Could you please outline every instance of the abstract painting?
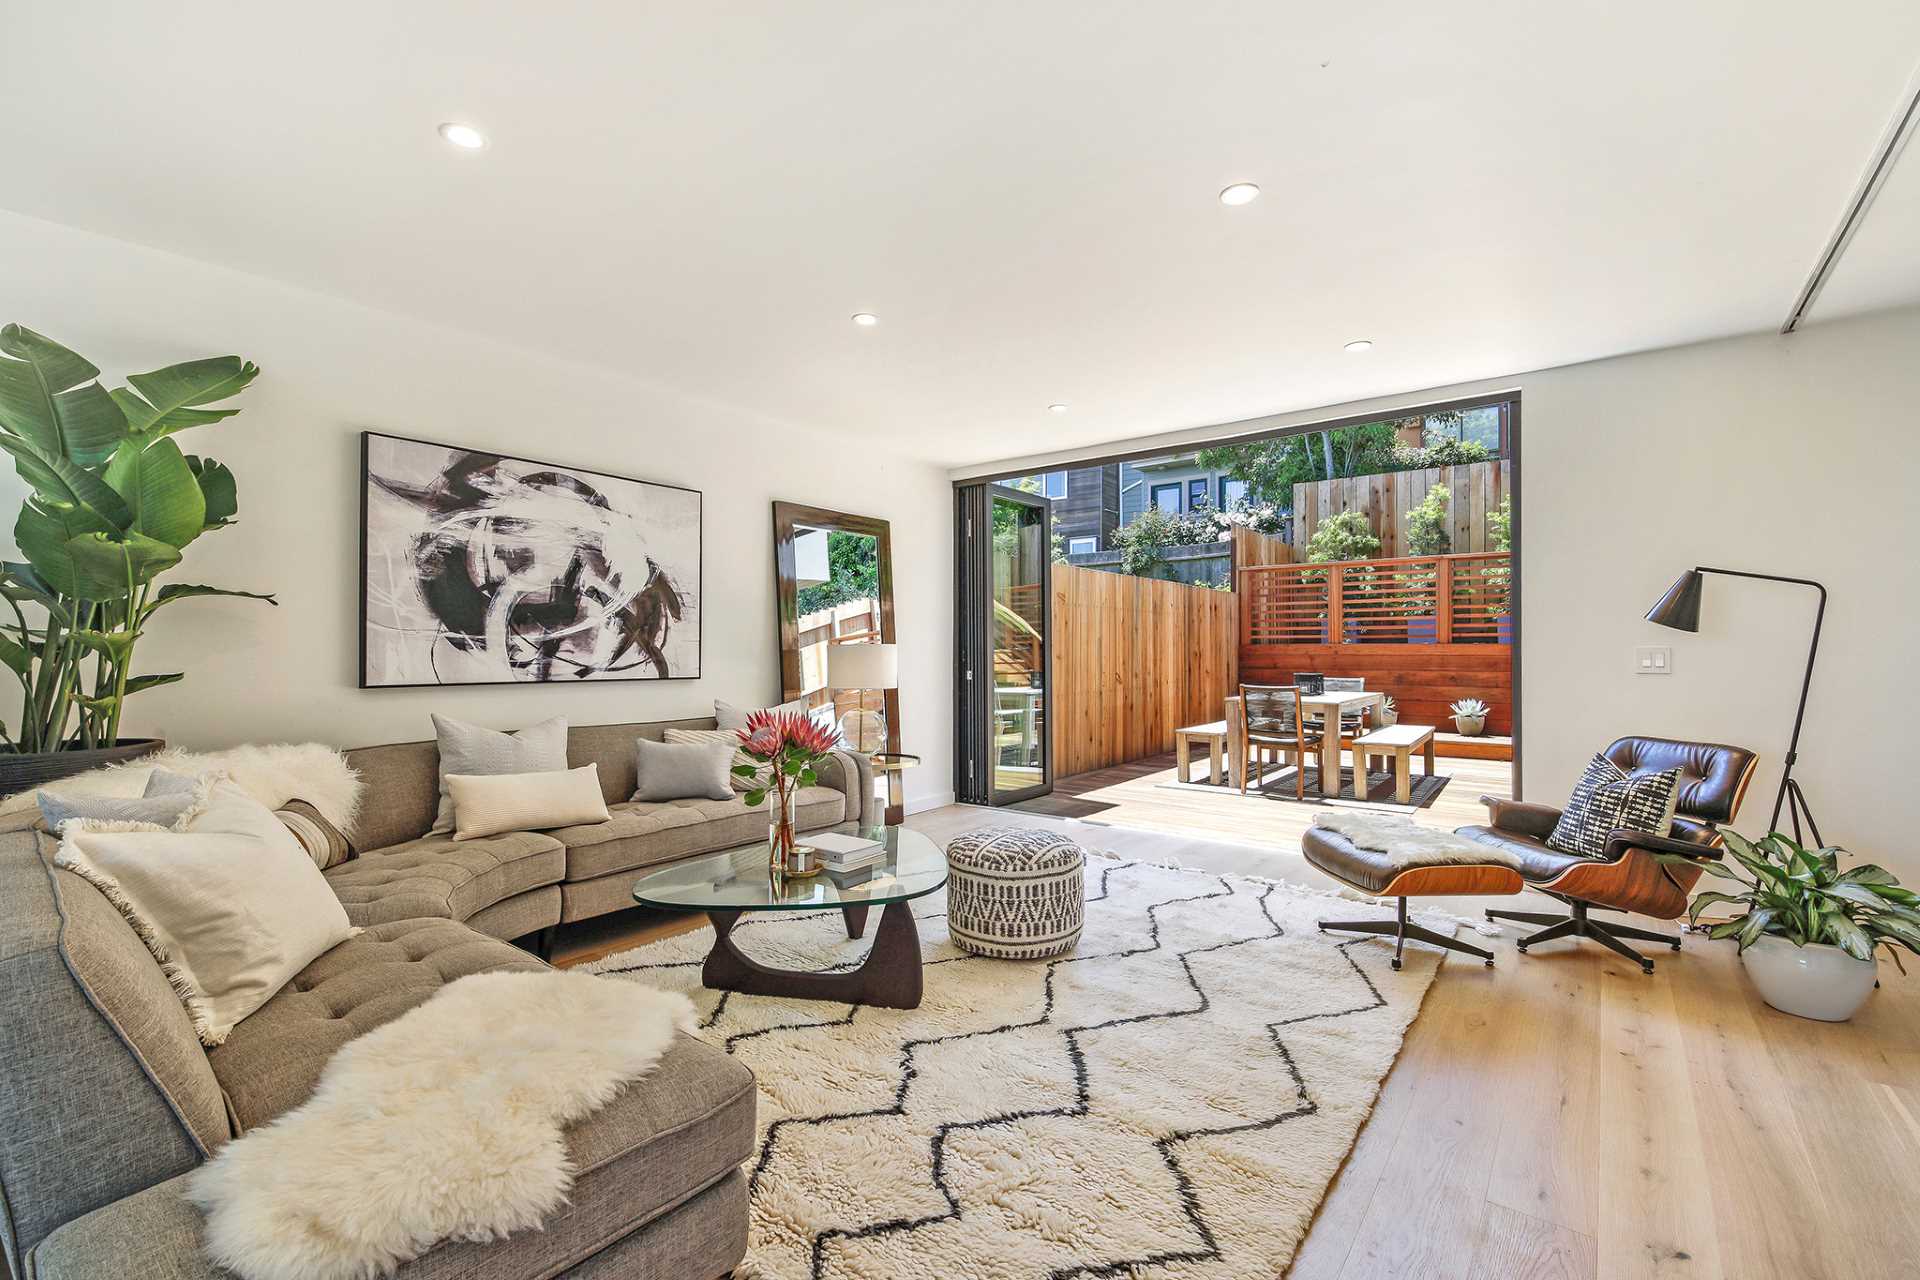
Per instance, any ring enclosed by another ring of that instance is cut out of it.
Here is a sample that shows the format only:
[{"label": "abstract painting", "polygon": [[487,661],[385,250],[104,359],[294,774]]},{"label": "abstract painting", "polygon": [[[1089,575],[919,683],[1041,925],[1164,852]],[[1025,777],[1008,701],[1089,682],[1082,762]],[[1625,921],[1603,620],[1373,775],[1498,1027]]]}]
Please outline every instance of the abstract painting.
[{"label": "abstract painting", "polygon": [[701,654],[702,494],[694,490],[365,431],[363,443],[362,687],[698,678]]}]

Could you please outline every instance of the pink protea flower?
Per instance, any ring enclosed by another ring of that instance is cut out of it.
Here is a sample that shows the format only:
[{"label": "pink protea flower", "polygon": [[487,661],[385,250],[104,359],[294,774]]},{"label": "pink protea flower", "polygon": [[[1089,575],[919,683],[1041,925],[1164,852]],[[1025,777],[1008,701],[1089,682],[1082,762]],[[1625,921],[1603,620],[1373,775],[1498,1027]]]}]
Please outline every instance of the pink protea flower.
[{"label": "pink protea flower", "polygon": [[838,746],[838,737],[834,730],[818,723],[811,717],[802,713],[761,710],[748,714],[745,728],[737,731],[742,750],[755,759],[769,762],[788,748],[796,749],[807,764]]}]

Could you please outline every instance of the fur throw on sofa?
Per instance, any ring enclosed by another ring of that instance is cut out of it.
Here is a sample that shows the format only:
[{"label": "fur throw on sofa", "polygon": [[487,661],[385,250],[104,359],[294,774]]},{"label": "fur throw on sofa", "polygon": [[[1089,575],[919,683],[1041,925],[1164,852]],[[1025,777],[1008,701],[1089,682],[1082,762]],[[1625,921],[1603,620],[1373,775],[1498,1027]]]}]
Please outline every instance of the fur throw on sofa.
[{"label": "fur throw on sofa", "polygon": [[[214,771],[223,772],[252,797],[270,809],[278,809],[294,798],[307,801],[343,833],[351,837],[361,804],[363,783],[339,751],[322,743],[250,744],[214,752],[198,753],[172,748],[133,761],[85,773],[47,785],[43,790],[64,798],[82,796],[138,797],[143,794],[150,774],[158,768],[198,778]],[[0,816],[35,808],[37,792],[27,791],[0,801]]]},{"label": "fur throw on sofa", "polygon": [[1384,855],[1383,860],[1393,870],[1413,866],[1446,865],[1500,865],[1518,868],[1518,859],[1505,849],[1472,841],[1448,832],[1419,825],[1406,818],[1363,811],[1343,810],[1317,816],[1313,825],[1343,835],[1354,847]]},{"label": "fur throw on sofa", "polygon": [[694,1010],[687,997],[584,973],[482,973],[458,979],[403,1016],[348,1043],[328,1062],[311,1099],[290,1113],[231,1142],[189,1178],[187,1197],[208,1214],[204,1242],[211,1259],[248,1280],[362,1280],[387,1273],[445,1240],[489,1241],[536,1227],[566,1199],[574,1176],[562,1127],[586,1118],[655,1066],[679,1030],[693,1030]]}]

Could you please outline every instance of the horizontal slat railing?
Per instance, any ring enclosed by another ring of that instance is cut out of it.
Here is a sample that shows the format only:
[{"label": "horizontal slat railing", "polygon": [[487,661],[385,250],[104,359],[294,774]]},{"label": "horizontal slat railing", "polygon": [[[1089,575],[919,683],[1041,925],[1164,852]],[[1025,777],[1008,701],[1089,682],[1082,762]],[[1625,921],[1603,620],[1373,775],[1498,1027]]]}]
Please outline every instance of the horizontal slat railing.
[{"label": "horizontal slat railing", "polygon": [[1510,642],[1511,554],[1488,552],[1309,564],[1252,565],[1239,570],[1237,586],[1240,602],[1242,645],[1353,644],[1488,644]]}]

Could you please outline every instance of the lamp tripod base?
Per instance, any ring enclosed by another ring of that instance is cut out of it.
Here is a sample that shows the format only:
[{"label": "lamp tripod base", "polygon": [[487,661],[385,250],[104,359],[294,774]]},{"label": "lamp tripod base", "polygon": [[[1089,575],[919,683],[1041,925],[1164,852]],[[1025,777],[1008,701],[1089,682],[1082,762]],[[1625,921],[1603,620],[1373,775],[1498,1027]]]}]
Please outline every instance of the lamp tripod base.
[{"label": "lamp tripod base", "polygon": [[1783,779],[1780,795],[1777,799],[1774,814],[1770,825],[1773,830],[1780,830],[1779,820],[1781,807],[1785,806],[1795,842],[1804,846],[1807,842],[1803,835],[1803,821],[1807,833],[1811,835],[1813,847],[1822,847],[1824,843],[1803,792],[1797,781],[1789,776]]}]

